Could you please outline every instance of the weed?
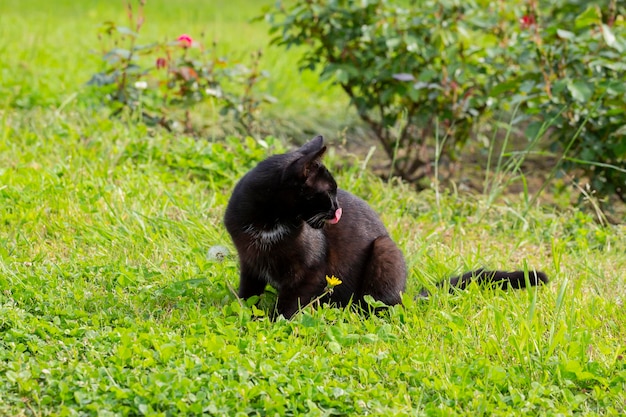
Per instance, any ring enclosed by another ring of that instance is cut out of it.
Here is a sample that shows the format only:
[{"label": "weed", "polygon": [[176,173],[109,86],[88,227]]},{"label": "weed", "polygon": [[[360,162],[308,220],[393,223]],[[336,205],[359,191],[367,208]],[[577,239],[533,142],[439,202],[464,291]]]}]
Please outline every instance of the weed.
[{"label": "weed", "polygon": [[[99,38],[103,44],[102,56],[106,66],[105,70],[94,74],[87,84],[97,89],[93,94],[103,96],[103,100],[112,108],[112,115],[116,116],[127,112],[130,117],[134,117],[150,125],[159,125],[171,131],[181,124],[185,133],[193,133],[197,131],[192,124],[190,111],[197,103],[212,100],[221,105],[220,114],[226,115],[230,113],[245,132],[252,133],[257,125],[257,114],[261,99],[256,97],[255,86],[267,73],[259,69],[260,50],[252,55],[252,65],[248,67],[241,64],[231,64],[227,58],[217,55],[217,44],[213,42],[212,49],[207,49],[202,40],[195,40],[188,34],[181,34],[174,40],[139,45],[139,33],[145,23],[144,0],[139,1],[136,6],[129,0],[126,4],[129,26],[120,26],[111,21],[104,22]],[[176,115],[178,107],[183,109],[182,121],[178,121]],[[264,99],[274,101],[267,94]]]}]

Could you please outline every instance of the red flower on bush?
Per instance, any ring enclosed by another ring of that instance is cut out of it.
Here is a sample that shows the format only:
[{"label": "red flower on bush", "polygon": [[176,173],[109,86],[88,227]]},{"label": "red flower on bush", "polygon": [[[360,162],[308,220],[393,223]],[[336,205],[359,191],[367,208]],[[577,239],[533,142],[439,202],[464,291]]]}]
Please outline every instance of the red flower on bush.
[{"label": "red flower on bush", "polygon": [[181,34],[177,39],[177,40],[182,47],[187,48],[191,47],[193,42],[192,38],[189,35],[185,34]]},{"label": "red flower on bush", "polygon": [[167,64],[167,60],[165,58],[161,57],[158,57],[156,61],[156,68],[159,69],[166,68]]},{"label": "red flower on bush", "polygon": [[535,16],[530,14],[527,14],[521,17],[520,22],[521,26],[523,29],[527,29],[536,24],[536,20]]}]

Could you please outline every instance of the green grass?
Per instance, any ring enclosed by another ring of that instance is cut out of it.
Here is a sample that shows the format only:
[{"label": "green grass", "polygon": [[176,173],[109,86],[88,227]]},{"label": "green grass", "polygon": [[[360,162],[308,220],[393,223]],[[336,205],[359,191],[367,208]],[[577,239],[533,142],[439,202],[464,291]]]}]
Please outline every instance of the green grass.
[{"label": "green grass", "polygon": [[[292,320],[271,322],[235,299],[238,269],[234,253],[221,262],[207,255],[216,244],[234,251],[221,219],[231,189],[239,177],[264,156],[286,149],[280,141],[269,140],[268,150],[252,139],[230,138],[209,143],[111,120],[71,98],[98,66],[98,59],[85,58],[85,50],[97,46],[92,29],[111,15],[123,17],[116,2],[58,2],[53,9],[33,0],[4,2],[0,8],[0,56],[4,102],[0,108],[0,415],[382,415],[623,415],[626,411],[626,313],[626,231],[623,226],[600,227],[584,212],[525,205],[527,200],[508,197],[493,202],[487,197],[413,192],[408,185],[381,181],[362,168],[362,160],[331,149],[328,162],[341,186],[367,199],[378,212],[407,257],[410,273],[405,305],[374,318],[330,307],[304,311]],[[264,28],[243,23],[259,6],[249,0],[201,6],[204,2],[147,2],[159,10],[150,19],[177,33],[210,24],[234,49],[265,40]],[[438,290],[428,302],[413,299],[420,289],[456,272],[482,266],[509,268],[541,267],[553,280],[546,288],[507,293],[473,288],[452,296]],[[282,85],[294,84],[286,96],[293,115],[306,114],[311,104],[320,117],[337,92],[315,91],[314,78],[298,78],[291,56],[266,55],[270,67],[274,59]],[[271,306],[271,293],[261,305]]]}]

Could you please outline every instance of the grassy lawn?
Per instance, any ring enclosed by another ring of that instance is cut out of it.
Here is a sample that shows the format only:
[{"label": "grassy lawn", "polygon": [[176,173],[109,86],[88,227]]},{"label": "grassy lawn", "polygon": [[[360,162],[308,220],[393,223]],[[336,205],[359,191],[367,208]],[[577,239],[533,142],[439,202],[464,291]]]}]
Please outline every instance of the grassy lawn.
[{"label": "grassy lawn", "polygon": [[[573,208],[564,210],[529,204],[523,196],[498,199],[428,191],[414,194],[409,185],[382,181],[368,172],[362,159],[331,150],[327,162],[342,187],[370,201],[407,257],[410,273],[404,305],[374,318],[328,307],[300,312],[293,320],[270,322],[261,311],[241,304],[233,293],[238,281],[237,259],[221,219],[234,182],[259,160],[287,148],[281,141],[268,139],[267,146],[252,139],[230,137],[213,143],[125,124],[86,104],[84,84],[98,68],[96,29],[103,20],[123,20],[122,2],[61,0],[51,5],[40,0],[4,0],[0,6],[0,337],[0,416],[69,415],[469,415],[622,415],[626,413],[626,231],[624,226],[600,227],[590,216]],[[265,44],[267,37],[264,25],[246,23],[262,6],[253,0],[164,2],[148,0],[146,38],[203,31],[218,38],[226,51],[242,55]],[[319,86],[313,75],[300,75],[294,65],[294,55],[270,48],[263,59],[272,76],[267,89],[280,100],[273,112],[313,129],[315,120],[349,118],[343,97],[330,85]],[[438,290],[429,301],[414,300],[420,289],[455,273],[480,266],[509,269],[537,267],[547,272],[552,281],[547,287],[517,292],[490,291],[474,287],[453,296]],[[223,260],[213,254],[221,246],[231,252]],[[269,294],[260,305],[270,309],[273,296]]]}]

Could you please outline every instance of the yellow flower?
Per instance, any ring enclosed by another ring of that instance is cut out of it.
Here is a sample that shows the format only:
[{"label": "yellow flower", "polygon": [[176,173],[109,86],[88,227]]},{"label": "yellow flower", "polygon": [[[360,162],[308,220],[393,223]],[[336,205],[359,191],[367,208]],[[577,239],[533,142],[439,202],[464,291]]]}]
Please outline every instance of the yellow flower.
[{"label": "yellow flower", "polygon": [[328,287],[332,288],[342,283],[342,281],[333,275],[331,276],[326,276],[326,279]]}]

